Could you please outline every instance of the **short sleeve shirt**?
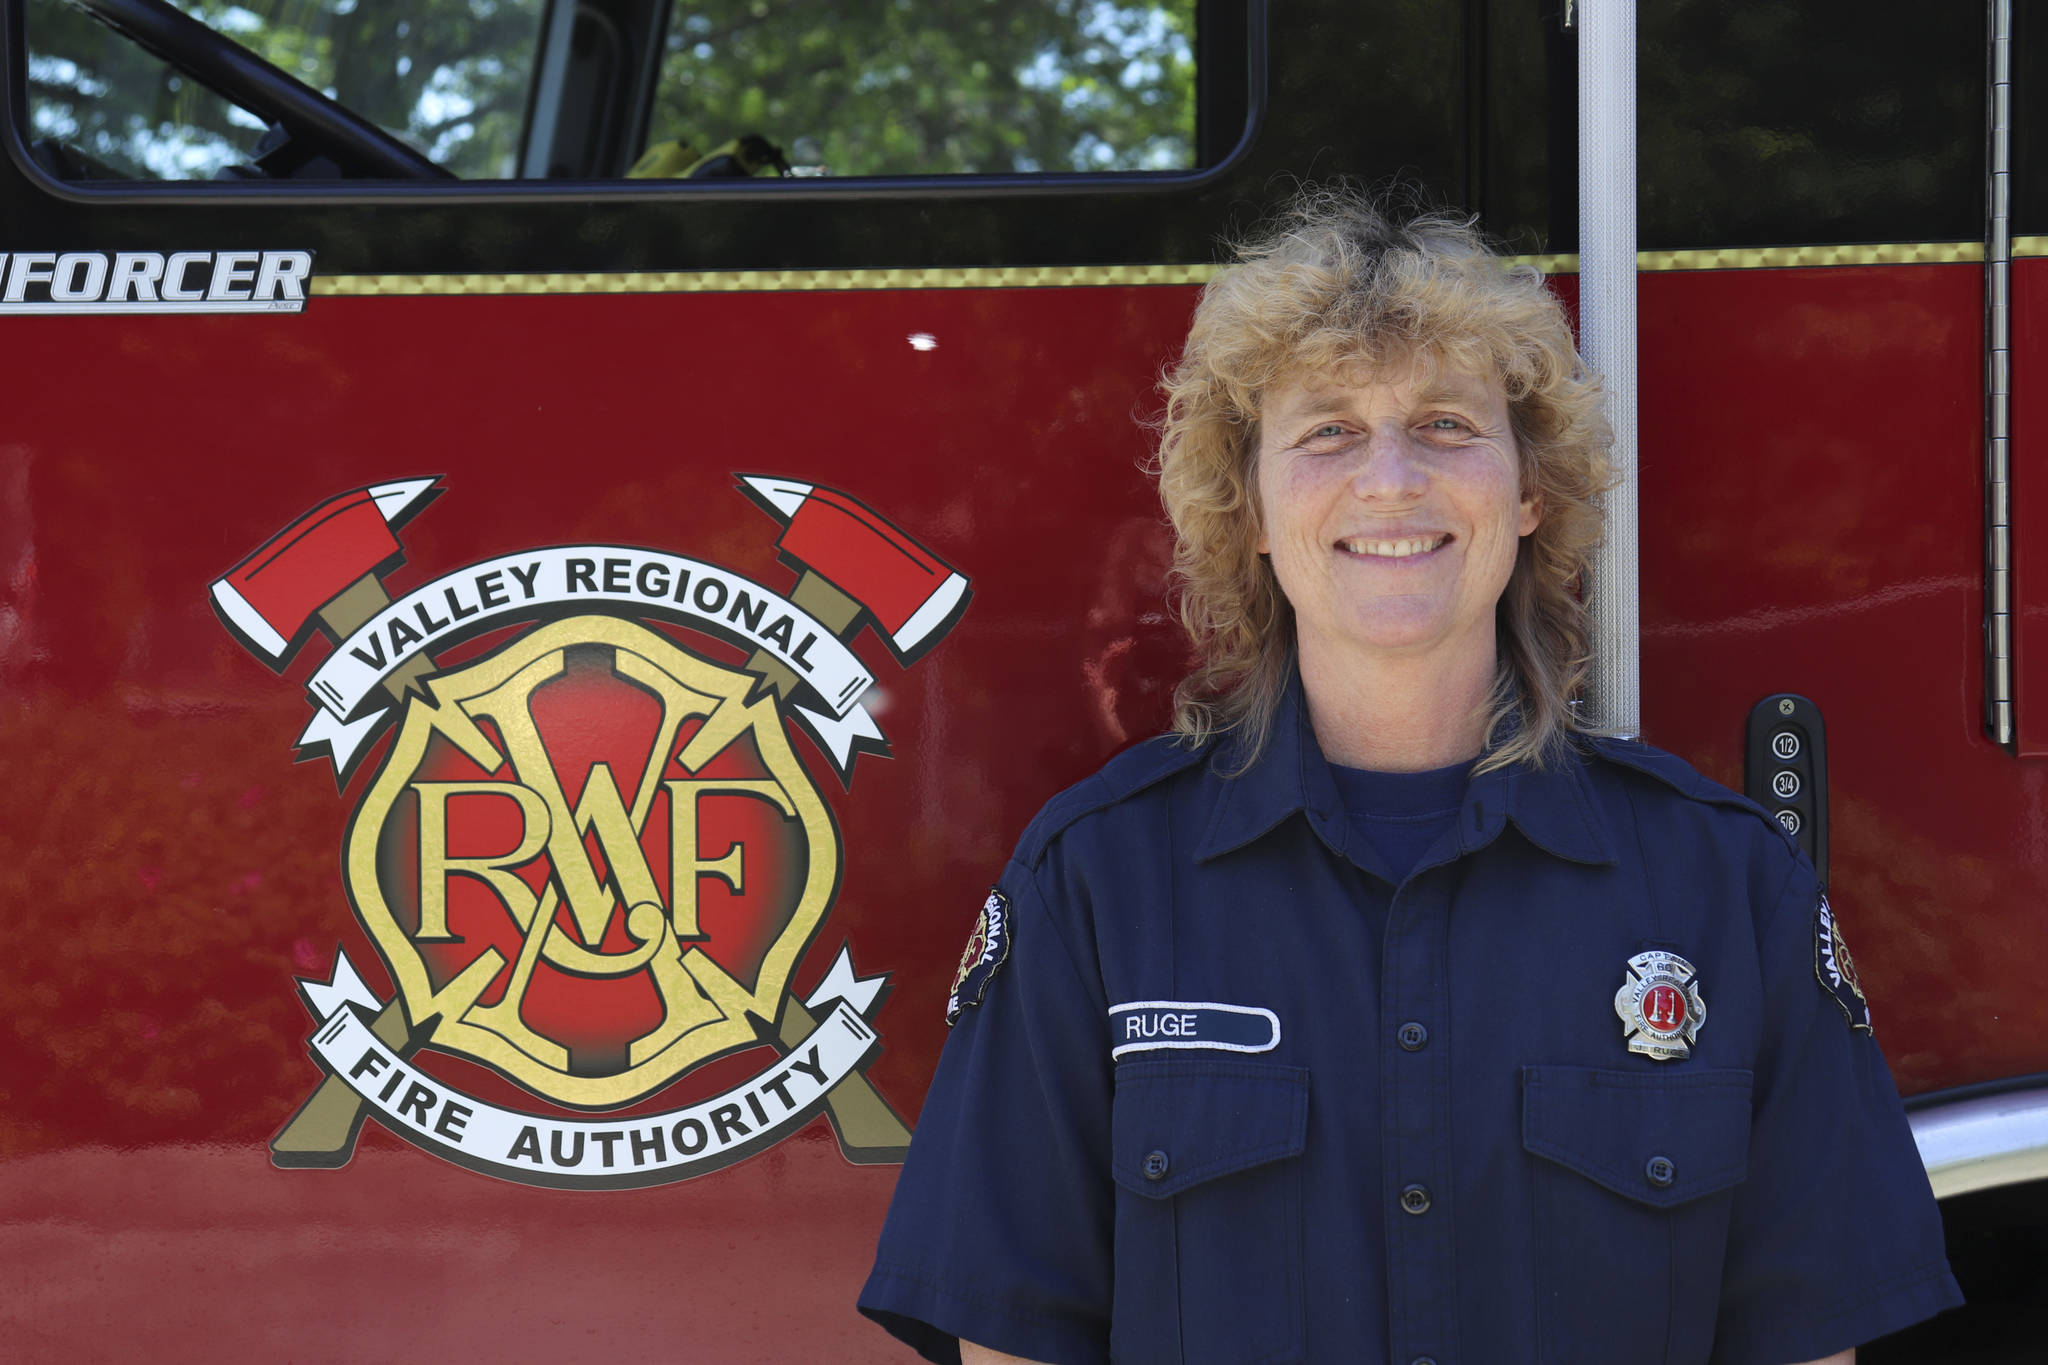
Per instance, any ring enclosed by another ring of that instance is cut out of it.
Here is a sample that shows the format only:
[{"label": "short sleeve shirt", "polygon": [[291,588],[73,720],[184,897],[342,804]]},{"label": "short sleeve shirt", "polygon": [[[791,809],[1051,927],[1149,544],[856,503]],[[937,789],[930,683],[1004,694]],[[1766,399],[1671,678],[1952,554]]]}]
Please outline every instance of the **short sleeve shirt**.
[{"label": "short sleeve shirt", "polygon": [[1361,1361],[1389,1365],[1778,1365],[1823,1357],[1959,1304],[1931,1191],[1885,1063],[1852,991],[1826,976],[1839,941],[1809,865],[1765,813],[1654,748],[1602,740],[1562,763],[1474,775],[1455,821],[1398,885],[1350,822],[1293,691],[1259,760],[1226,778],[1214,754],[1155,741],[1127,753],[1044,808],[997,884],[1007,954],[960,1011],[917,1128],[860,1307],[933,1361],[957,1359],[956,1337],[1045,1363]]}]

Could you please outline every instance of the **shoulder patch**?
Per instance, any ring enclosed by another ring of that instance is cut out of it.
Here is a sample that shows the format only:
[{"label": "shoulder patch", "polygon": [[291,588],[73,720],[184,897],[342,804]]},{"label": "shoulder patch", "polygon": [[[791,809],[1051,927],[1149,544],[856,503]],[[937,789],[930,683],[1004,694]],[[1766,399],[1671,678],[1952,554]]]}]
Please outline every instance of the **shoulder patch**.
[{"label": "shoulder patch", "polygon": [[1874,1034],[1869,1006],[1838,923],[1824,892],[1818,896],[1815,912],[1815,973],[1820,984],[1842,1011],[1852,1030]]},{"label": "shoulder patch", "polygon": [[957,1022],[964,1008],[981,1004],[993,977],[1006,960],[1011,947],[1012,921],[1007,897],[998,889],[991,888],[961,958],[946,1006],[946,1022],[949,1027]]}]

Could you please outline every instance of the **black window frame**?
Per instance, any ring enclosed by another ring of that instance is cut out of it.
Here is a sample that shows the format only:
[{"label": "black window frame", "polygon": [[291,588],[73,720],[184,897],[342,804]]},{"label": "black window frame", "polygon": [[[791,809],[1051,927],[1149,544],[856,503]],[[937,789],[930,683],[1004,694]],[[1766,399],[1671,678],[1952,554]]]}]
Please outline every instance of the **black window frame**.
[{"label": "black window frame", "polygon": [[[502,205],[568,202],[660,202],[681,198],[814,201],[891,198],[963,198],[1184,192],[1208,187],[1235,175],[1252,152],[1267,121],[1270,0],[1197,0],[1202,9],[1243,14],[1243,71],[1210,77],[1203,49],[1227,42],[1211,24],[1196,23],[1196,144],[1199,150],[1216,107],[1241,100],[1245,116],[1234,143],[1213,163],[1186,170],[851,176],[692,180],[608,178],[414,181],[397,179],[180,181],[64,180],[50,174],[31,154],[24,132],[31,126],[27,100],[25,0],[0,0],[0,76],[7,84],[5,126],[0,135],[9,159],[22,176],[53,198],[84,204],[149,204],[168,200],[226,205],[400,203],[422,200]],[[548,0],[540,27],[545,34],[559,0]],[[525,142],[532,115],[532,89],[521,131]],[[654,6],[659,19],[671,8],[665,3]]]}]

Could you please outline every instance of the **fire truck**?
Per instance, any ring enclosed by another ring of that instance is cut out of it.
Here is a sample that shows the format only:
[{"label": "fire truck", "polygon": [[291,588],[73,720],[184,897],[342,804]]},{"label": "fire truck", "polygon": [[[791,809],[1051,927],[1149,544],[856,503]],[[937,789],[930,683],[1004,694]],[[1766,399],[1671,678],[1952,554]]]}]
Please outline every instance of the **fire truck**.
[{"label": "fire truck", "polygon": [[0,0],[0,356],[7,376],[0,457],[0,1355],[19,1360],[901,1360],[851,1308],[945,1034],[944,999],[989,884],[1040,801],[1163,724],[1188,652],[1169,605],[1169,535],[1145,474],[1157,381],[1224,246],[1303,180],[1401,184],[1465,210],[1580,303],[1582,132],[1621,116],[1635,131],[1633,551],[1612,582],[1633,581],[1643,736],[1766,804],[1822,867],[1912,1118],[1970,1306],[1861,1353],[1866,1362],[2039,1360],[2048,1206],[2048,477],[2048,205],[2048,22],[2016,5],[1669,0],[1636,15],[1632,113],[1581,111],[1593,75],[1575,0],[1037,0],[835,4],[793,0]]}]

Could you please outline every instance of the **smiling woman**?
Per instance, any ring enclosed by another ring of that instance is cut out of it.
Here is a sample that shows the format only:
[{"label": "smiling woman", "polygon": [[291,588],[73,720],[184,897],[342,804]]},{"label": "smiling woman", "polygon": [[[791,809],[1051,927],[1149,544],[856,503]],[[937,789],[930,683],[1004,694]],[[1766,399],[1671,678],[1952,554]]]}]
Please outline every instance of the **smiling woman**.
[{"label": "smiling woman", "polygon": [[[1517,494],[1541,513],[1513,558],[1526,567],[1509,582],[1502,603],[1498,672],[1490,631],[1466,642],[1488,654],[1486,734],[1499,740],[1482,767],[1543,754],[1577,723],[1564,703],[1583,679],[1588,627],[1580,589],[1601,529],[1595,500],[1607,481],[1607,431],[1596,380],[1579,365],[1567,317],[1536,271],[1501,262],[1466,221],[1444,214],[1414,214],[1398,226],[1370,205],[1336,194],[1306,196],[1270,235],[1241,249],[1241,263],[1211,283],[1167,390],[1170,403],[1159,455],[1160,493],[1175,524],[1182,618],[1204,660],[1178,688],[1175,727],[1193,741],[1235,731],[1248,754],[1260,750],[1291,663],[1300,603],[1276,576],[1286,559],[1264,560],[1266,527],[1248,538],[1245,519],[1271,515],[1269,469],[1292,462],[1279,453],[1326,416],[1349,431],[1367,391],[1399,413],[1403,431],[1447,421],[1454,429],[1421,436],[1435,450],[1470,452],[1476,441],[1509,460]],[[1381,489],[1352,513],[1368,520],[1411,511],[1410,501]],[[1437,459],[1430,469],[1471,468],[1474,461]],[[1364,453],[1338,437],[1326,449]],[[1451,411],[1437,412],[1436,398],[1458,398]]]},{"label": "smiling woman", "polygon": [[1312,195],[1208,286],[1169,388],[1158,475],[1176,533],[1184,620],[1203,662],[1179,689],[1178,732],[1133,748],[1044,807],[986,902],[1004,951],[970,954],[955,985],[954,1025],[897,1189],[862,1309],[935,1361],[1290,1362],[1761,1365],[1829,1358],[1958,1302],[1926,1178],[1869,1025],[1815,976],[1815,936],[1830,920],[1812,868],[1774,820],[1666,753],[1587,732],[1571,708],[1585,659],[1587,554],[1597,537],[1608,433],[1563,311],[1533,272],[1509,270],[1462,221],[1438,214],[1394,222],[1368,201]]},{"label": "smiling woman", "polygon": [[[1327,757],[1352,767],[1420,771],[1462,761],[1478,746],[1484,698],[1494,685],[1495,610],[1515,566],[1518,544],[1541,523],[1536,498],[1524,488],[1505,395],[1492,375],[1450,371],[1417,354],[1375,372],[1355,365],[1335,382],[1290,380],[1270,394],[1255,457],[1260,528],[1257,543],[1295,617],[1298,666],[1311,698],[1328,698],[1315,717]],[[1416,698],[1418,720],[1443,719],[1389,731],[1336,713],[1346,698]]]}]

